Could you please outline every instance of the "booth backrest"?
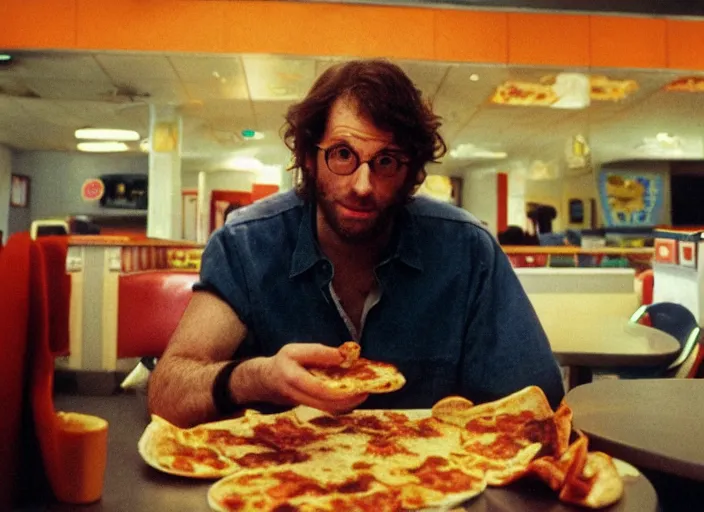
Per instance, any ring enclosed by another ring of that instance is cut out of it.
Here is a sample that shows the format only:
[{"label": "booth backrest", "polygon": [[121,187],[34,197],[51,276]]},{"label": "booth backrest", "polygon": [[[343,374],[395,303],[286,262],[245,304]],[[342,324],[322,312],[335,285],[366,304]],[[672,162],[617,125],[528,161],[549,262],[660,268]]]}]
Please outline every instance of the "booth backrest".
[{"label": "booth backrest", "polygon": [[192,286],[198,279],[198,274],[194,272],[154,271],[148,271],[120,275],[119,279],[118,306],[117,358],[138,357],[159,357],[167,346],[168,342],[187,306],[192,295]]}]

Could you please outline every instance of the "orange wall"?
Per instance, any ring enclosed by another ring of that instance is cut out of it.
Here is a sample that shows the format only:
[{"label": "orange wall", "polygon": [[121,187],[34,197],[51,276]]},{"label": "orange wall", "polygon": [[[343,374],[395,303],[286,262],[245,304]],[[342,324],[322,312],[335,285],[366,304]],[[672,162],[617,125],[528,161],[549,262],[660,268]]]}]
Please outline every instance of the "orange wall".
[{"label": "orange wall", "polygon": [[341,4],[312,4],[278,1],[156,0],[1,0],[0,5],[0,48],[210,52],[221,53],[263,53],[405,58],[443,61],[652,68],[704,69],[704,21],[618,16],[539,13],[521,13]]}]

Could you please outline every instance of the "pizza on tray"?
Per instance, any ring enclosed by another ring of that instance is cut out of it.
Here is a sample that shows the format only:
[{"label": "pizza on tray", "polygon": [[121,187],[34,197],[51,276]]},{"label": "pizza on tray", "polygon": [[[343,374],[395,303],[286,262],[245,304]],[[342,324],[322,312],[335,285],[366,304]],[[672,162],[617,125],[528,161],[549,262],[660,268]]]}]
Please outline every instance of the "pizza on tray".
[{"label": "pizza on tray", "polygon": [[587,436],[571,430],[571,410],[564,404],[553,413],[541,389],[531,386],[498,401],[478,405],[457,396],[438,401],[431,411],[357,411],[335,416],[302,406],[283,413],[267,415],[247,410],[242,417],[180,429],[155,415],[139,441],[139,452],[148,464],[161,471],[185,477],[219,479],[208,490],[208,503],[214,511],[360,511],[379,512],[454,507],[482,493],[486,486],[503,486],[526,476],[542,479],[562,501],[598,509],[618,501],[623,493],[623,483],[610,456],[587,450]]}]

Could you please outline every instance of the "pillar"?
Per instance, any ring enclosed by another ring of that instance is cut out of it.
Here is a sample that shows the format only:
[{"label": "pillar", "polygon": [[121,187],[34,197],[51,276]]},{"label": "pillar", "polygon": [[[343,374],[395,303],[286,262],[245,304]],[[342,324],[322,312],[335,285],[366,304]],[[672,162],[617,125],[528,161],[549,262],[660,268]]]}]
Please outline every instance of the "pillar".
[{"label": "pillar", "polygon": [[176,240],[181,238],[182,228],[181,160],[182,130],[182,121],[176,107],[150,105],[150,142],[149,165],[149,197],[147,227],[147,235],[151,238],[156,238]]}]

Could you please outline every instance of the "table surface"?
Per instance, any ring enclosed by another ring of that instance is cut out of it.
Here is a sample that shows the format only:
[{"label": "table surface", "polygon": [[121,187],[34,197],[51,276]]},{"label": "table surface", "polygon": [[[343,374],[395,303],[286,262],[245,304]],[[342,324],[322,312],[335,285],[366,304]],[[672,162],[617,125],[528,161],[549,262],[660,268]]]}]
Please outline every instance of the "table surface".
[{"label": "table surface", "polygon": [[[100,502],[86,506],[75,506],[56,504],[34,510],[98,512],[154,510],[159,511],[186,510],[197,512],[209,510],[205,496],[210,483],[177,477],[161,473],[145,464],[137,451],[137,442],[146,424],[146,417],[141,401],[134,395],[123,394],[107,397],[98,397],[62,395],[56,397],[56,410],[78,411],[103,417],[109,421],[109,446],[104,495]],[[490,488],[466,506],[466,510],[473,512],[504,512],[511,511],[532,512],[576,512],[584,509],[559,502],[556,495],[541,482],[525,480],[504,488]],[[643,476],[626,478],[626,491],[624,497],[616,504],[604,510],[610,512],[653,512],[659,510],[656,493],[649,481]]]},{"label": "table surface", "polygon": [[568,393],[566,399],[574,414],[573,425],[587,433],[590,439],[590,448],[599,449],[639,467],[651,469],[677,476],[704,482],[704,386],[704,380],[694,379],[641,379],[637,380],[603,380],[577,387]]},{"label": "table surface", "polygon": [[543,322],[552,350],[560,364],[568,366],[602,367],[617,366],[639,366],[644,367],[664,365],[674,360],[681,347],[680,343],[673,337],[659,330],[639,324],[631,323],[621,317],[604,317],[602,318],[568,318]]}]

